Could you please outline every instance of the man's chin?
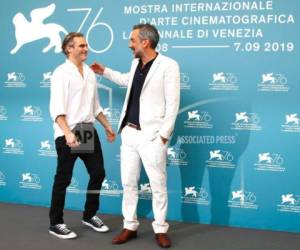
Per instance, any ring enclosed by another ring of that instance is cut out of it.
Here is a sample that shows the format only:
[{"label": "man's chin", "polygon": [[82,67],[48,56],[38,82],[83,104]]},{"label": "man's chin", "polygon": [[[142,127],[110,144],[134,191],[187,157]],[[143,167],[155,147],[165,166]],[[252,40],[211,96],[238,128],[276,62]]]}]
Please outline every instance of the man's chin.
[{"label": "man's chin", "polygon": [[134,52],[133,57],[139,59],[140,59],[140,55],[139,54],[135,54]]},{"label": "man's chin", "polygon": [[81,57],[83,58],[80,60],[85,61],[87,60],[87,55]]}]

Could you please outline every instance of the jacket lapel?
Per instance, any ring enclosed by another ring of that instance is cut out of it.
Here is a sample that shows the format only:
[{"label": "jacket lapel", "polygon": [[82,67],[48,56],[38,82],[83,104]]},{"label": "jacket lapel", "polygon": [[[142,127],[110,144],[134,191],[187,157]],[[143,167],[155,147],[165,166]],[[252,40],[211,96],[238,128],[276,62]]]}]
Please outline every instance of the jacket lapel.
[{"label": "jacket lapel", "polygon": [[142,92],[146,86],[149,82],[152,77],[155,73],[159,66],[161,61],[161,56],[162,55],[158,54],[156,59],[154,61],[148,73],[144,83],[143,85]]},{"label": "jacket lapel", "polygon": [[128,99],[129,101],[129,96],[131,91],[134,75],[139,62],[139,60],[134,60],[134,64],[132,65],[130,77],[129,82],[129,86],[128,84],[125,100],[125,102],[124,105],[125,103],[127,108]]}]

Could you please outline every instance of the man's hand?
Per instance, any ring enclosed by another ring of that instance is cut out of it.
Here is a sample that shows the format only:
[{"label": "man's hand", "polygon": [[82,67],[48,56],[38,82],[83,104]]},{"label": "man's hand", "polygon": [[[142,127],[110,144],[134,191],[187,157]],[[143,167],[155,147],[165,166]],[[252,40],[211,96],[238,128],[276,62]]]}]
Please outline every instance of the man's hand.
[{"label": "man's hand", "polygon": [[66,144],[71,148],[80,146],[79,145],[79,142],[78,142],[76,137],[74,133],[72,132],[70,132],[65,135],[66,140]]},{"label": "man's hand", "polygon": [[116,135],[111,126],[105,115],[104,116],[103,112],[100,112],[97,116],[96,118],[101,124],[105,130],[106,135],[109,142],[113,142],[115,140],[116,136]]},{"label": "man's hand", "polygon": [[115,140],[116,136],[116,135],[112,128],[110,127],[106,128],[105,127],[105,131],[106,133],[107,139],[109,142],[113,142]]},{"label": "man's hand", "polygon": [[90,67],[94,72],[94,73],[102,75],[104,73],[105,67],[105,66],[99,63],[94,62],[94,63],[90,65]]},{"label": "man's hand", "polygon": [[168,142],[168,139],[165,138],[161,136],[160,137],[164,145]]}]

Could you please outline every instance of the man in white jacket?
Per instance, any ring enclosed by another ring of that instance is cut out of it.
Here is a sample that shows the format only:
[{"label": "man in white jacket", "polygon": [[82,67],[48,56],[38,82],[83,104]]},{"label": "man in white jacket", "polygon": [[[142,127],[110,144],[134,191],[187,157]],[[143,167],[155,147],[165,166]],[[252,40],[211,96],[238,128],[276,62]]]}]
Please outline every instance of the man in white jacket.
[{"label": "man in white jacket", "polygon": [[138,200],[138,184],[140,176],[141,161],[148,176],[152,192],[154,219],[152,224],[157,244],[161,247],[167,248],[171,246],[171,242],[167,234],[169,225],[166,220],[168,200],[166,183],[167,179],[166,172],[167,144],[173,130],[179,107],[180,91],[180,75],[178,63],[172,59],[157,53],[155,50],[159,40],[159,35],[157,29],[153,26],[149,24],[139,24],[134,26],[132,32],[129,44],[129,48],[133,51],[134,59],[129,72],[125,74],[116,71],[97,63],[92,64],[91,67],[95,73],[101,74],[106,78],[120,85],[127,86],[127,92],[118,129],[121,134],[122,141],[121,150],[121,176],[123,188],[123,195],[122,210],[124,218],[124,223],[122,232],[113,239],[112,244],[122,244],[137,236],[137,231],[139,224],[136,213]]}]

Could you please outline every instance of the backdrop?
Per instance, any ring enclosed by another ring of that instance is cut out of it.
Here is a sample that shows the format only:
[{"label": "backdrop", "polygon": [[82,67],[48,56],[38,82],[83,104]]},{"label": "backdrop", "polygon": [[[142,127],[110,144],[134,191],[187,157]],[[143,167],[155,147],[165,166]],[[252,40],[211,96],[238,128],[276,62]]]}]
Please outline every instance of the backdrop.
[{"label": "backdrop", "polygon": [[[65,60],[60,50],[61,40],[68,31],[79,31],[85,34],[90,50],[88,62],[98,61],[114,69],[125,72],[129,70],[133,54],[128,48],[128,41],[133,24],[149,22],[157,26],[161,35],[158,51],[177,60],[181,68],[181,103],[175,130],[168,149],[168,176],[169,206],[168,219],[193,222],[296,232],[300,232],[300,200],[298,155],[300,130],[299,85],[299,27],[296,19],[300,17],[300,3],[296,0],[244,1],[240,0],[208,1],[139,1],[135,0],[121,1],[114,0],[62,1],[23,1],[11,0],[2,4],[0,19],[1,34],[0,81],[0,200],[4,202],[49,206],[52,185],[56,167],[56,154],[54,146],[52,123],[48,110],[50,81],[53,70]],[[97,125],[105,158],[106,177],[101,193],[101,213],[121,214],[122,187],[120,181],[119,136],[114,144],[107,143],[101,127]],[[104,79],[98,78],[100,100],[110,121],[116,130],[126,90]],[[82,210],[88,178],[84,165],[78,160],[74,173],[74,177],[68,190],[66,208]],[[143,172],[140,182],[139,216],[152,218],[151,191],[147,177]]]}]

